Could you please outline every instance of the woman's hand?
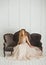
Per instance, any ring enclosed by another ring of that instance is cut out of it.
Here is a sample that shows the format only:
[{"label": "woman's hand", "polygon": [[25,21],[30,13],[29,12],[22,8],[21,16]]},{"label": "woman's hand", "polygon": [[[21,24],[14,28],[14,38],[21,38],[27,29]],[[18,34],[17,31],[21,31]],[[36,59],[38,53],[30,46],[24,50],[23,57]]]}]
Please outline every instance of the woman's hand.
[{"label": "woman's hand", "polygon": [[31,47],[32,46],[29,41],[28,37],[26,37],[27,44]]},{"label": "woman's hand", "polygon": [[31,45],[30,45],[31,48],[35,47]]}]

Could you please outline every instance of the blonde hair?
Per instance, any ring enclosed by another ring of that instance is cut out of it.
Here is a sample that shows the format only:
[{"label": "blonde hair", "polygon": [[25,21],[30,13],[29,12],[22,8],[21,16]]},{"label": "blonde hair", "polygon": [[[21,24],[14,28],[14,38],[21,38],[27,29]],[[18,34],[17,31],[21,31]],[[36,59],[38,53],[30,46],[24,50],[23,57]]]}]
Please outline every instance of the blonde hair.
[{"label": "blonde hair", "polygon": [[[21,44],[24,37],[27,36],[27,33],[25,29],[21,29],[19,33],[19,39],[18,44]],[[24,30],[24,34],[23,36],[23,32]]]}]

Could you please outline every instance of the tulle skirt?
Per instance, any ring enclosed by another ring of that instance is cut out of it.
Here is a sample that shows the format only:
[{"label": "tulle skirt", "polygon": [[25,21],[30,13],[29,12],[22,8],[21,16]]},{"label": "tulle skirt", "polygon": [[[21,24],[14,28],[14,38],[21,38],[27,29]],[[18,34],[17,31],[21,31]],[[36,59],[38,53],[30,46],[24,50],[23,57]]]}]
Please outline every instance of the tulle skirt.
[{"label": "tulle skirt", "polygon": [[18,60],[23,60],[30,59],[36,57],[36,58],[41,56],[42,55],[42,51],[37,47],[34,46],[30,47],[27,43],[23,43],[19,45],[18,45],[15,47],[14,48],[13,57]]}]

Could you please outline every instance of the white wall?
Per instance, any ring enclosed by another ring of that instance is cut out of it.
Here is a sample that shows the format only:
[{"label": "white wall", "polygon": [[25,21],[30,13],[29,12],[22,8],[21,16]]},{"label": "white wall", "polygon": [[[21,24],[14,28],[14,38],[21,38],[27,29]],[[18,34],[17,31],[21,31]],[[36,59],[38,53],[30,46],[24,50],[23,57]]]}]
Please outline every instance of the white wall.
[{"label": "white wall", "polygon": [[1,34],[5,31],[7,30],[4,30],[8,28],[8,1],[4,0],[0,0],[0,31],[1,29],[0,34]]},{"label": "white wall", "polygon": [[[0,4],[0,10],[1,12],[0,12],[0,17],[1,17],[0,22],[2,23],[0,24],[0,28],[2,28],[4,30],[4,29],[9,29],[7,31],[12,32],[12,31],[14,32],[20,29],[20,28],[26,28],[29,32],[38,32],[38,33],[41,33],[42,29],[45,31],[43,28],[44,28],[44,25],[45,23],[44,22],[45,22],[45,18],[44,17],[46,16],[44,15],[45,12],[44,10],[45,9],[45,6],[44,3],[45,3],[45,0],[0,0],[0,2],[1,4]],[[3,24],[2,22],[4,22]],[[2,27],[3,27],[3,28]],[[5,31],[6,31],[6,30]],[[11,31],[10,31],[11,30]],[[4,32],[4,31],[3,32]]]},{"label": "white wall", "polygon": [[31,27],[30,29],[30,24],[28,23],[32,22],[30,20],[30,13],[31,9],[30,11],[31,7],[30,4],[30,0],[9,0],[9,25],[10,29],[14,30],[14,32],[22,28],[25,28],[30,31]]},{"label": "white wall", "polygon": [[[40,33],[42,36],[42,40],[44,48],[45,50],[46,47],[46,38],[45,40],[46,34],[46,28],[45,30],[46,24],[46,0],[0,0],[0,44],[2,44],[3,40],[3,34],[7,32],[9,32],[13,33],[17,31],[22,28],[25,28],[28,32],[33,33]],[[0,48],[2,47],[1,45]],[[45,52],[46,52],[46,51],[45,51]]]},{"label": "white wall", "polygon": [[43,47],[44,47],[43,50],[45,50],[44,53],[46,53],[46,52],[45,48],[46,50],[46,0],[43,0],[42,4],[43,3],[42,9],[43,7],[42,12],[42,23],[41,30],[42,28],[41,32],[42,30],[42,35]]},{"label": "white wall", "polygon": [[0,52],[1,54],[0,55],[2,55],[3,50],[2,52],[3,46],[2,47],[3,42],[3,34],[7,32],[8,32],[8,0],[0,0]]}]

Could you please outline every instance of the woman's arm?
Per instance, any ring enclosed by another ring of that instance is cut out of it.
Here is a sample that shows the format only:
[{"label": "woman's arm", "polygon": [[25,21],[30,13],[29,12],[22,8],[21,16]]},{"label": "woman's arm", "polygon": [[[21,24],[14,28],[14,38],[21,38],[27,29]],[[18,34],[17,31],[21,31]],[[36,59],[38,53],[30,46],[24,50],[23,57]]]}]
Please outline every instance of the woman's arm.
[{"label": "woman's arm", "polygon": [[29,41],[28,37],[26,37],[26,40],[27,44],[31,47],[32,46]]}]

